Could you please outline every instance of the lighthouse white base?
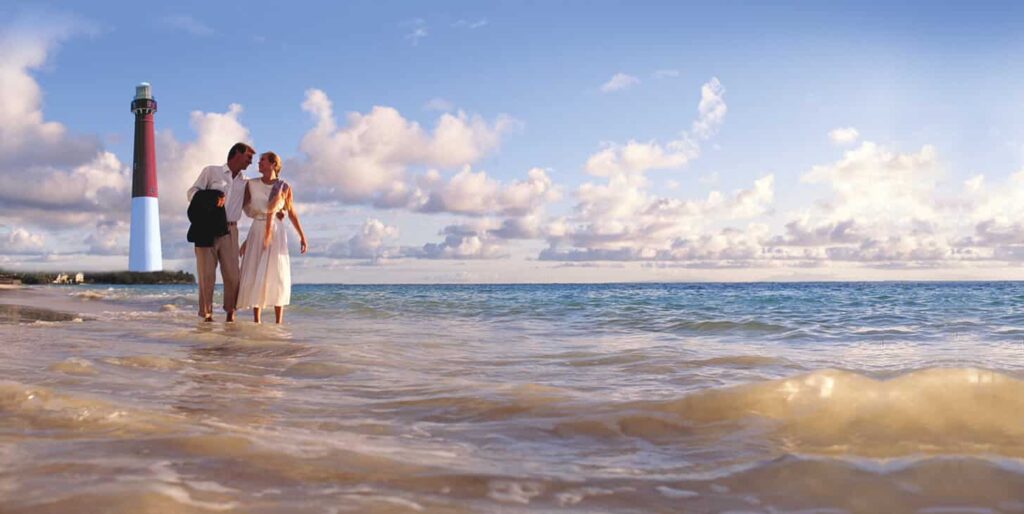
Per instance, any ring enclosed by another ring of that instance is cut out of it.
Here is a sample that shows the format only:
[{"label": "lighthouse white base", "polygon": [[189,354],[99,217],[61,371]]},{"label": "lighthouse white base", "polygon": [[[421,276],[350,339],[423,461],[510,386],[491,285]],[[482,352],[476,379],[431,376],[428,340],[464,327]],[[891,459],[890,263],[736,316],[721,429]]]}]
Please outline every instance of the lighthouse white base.
[{"label": "lighthouse white base", "polygon": [[158,203],[158,199],[154,197],[133,197],[131,209],[130,241],[129,254],[129,271],[138,272],[163,271]]}]

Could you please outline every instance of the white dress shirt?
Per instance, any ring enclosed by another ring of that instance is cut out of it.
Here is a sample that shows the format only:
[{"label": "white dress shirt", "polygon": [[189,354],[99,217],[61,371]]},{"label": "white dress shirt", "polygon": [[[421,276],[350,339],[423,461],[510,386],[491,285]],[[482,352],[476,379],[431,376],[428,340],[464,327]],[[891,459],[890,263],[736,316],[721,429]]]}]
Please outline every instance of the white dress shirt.
[{"label": "white dress shirt", "polygon": [[230,168],[226,165],[220,165],[208,166],[203,169],[195,183],[187,190],[187,198],[189,202],[197,191],[211,189],[222,191],[225,195],[226,218],[229,223],[237,223],[241,217],[244,198],[244,192],[247,180],[243,172],[239,172],[234,178]]}]

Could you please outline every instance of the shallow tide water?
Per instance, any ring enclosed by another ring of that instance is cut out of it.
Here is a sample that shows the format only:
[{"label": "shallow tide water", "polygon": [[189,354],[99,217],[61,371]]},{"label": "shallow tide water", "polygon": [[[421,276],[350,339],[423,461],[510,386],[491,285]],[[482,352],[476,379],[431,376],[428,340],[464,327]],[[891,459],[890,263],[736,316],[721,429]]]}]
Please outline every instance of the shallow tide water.
[{"label": "shallow tide water", "polygon": [[404,286],[298,285],[284,326],[253,325],[244,314],[238,323],[199,323],[192,286],[46,287],[0,293],[0,512],[799,512],[1024,512],[1024,283],[822,283],[818,284],[680,284]]}]

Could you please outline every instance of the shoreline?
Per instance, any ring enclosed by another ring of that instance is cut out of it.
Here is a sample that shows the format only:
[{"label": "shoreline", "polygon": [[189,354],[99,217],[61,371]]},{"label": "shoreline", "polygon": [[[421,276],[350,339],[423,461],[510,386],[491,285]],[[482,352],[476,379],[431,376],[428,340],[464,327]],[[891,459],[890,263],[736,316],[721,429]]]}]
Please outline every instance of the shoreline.
[{"label": "shoreline", "polygon": [[35,321],[72,321],[76,319],[89,320],[100,318],[104,312],[131,310],[128,306],[120,305],[87,295],[67,294],[64,289],[22,285],[20,286],[6,287],[0,286],[0,323],[6,323],[18,310],[21,319]]}]

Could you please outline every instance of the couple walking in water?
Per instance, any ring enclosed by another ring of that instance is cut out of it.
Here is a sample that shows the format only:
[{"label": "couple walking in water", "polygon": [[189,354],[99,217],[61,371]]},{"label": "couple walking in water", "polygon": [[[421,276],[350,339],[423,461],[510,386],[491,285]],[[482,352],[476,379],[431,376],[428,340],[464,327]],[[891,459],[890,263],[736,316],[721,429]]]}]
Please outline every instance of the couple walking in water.
[{"label": "couple walking in water", "polygon": [[[307,252],[307,241],[294,208],[292,187],[280,178],[281,158],[273,152],[261,153],[258,163],[260,177],[249,179],[242,172],[251,165],[256,150],[244,143],[236,143],[229,151],[226,164],[205,167],[187,193],[189,203],[188,216],[191,223],[187,239],[195,244],[196,266],[198,279],[199,315],[206,321],[213,321],[213,292],[217,269],[220,265],[224,288],[224,307],[227,322],[234,322],[236,309],[253,309],[254,322],[261,323],[261,310],[274,306],[276,323],[282,323],[284,307],[290,303],[291,277],[285,218],[289,220],[299,235],[301,254]],[[238,224],[243,213],[253,220],[244,243],[239,246]]]}]

